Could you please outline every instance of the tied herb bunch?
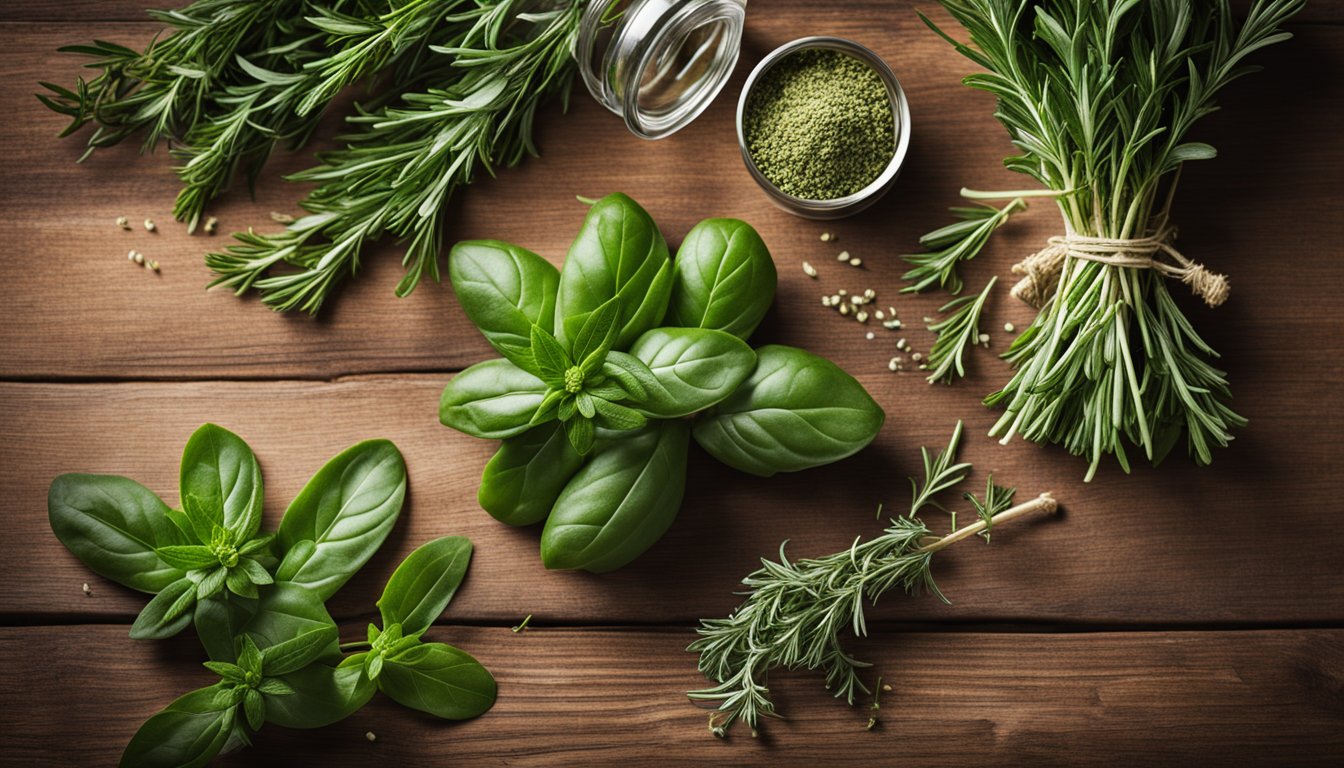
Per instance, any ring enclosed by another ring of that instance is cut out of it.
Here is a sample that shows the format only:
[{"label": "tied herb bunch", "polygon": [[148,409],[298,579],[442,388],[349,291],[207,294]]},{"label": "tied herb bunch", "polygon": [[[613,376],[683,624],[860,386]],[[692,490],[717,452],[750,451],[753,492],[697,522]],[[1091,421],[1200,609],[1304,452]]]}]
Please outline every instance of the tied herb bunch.
[{"label": "tied herb bunch", "polygon": [[[1302,7],[1302,0],[1256,0],[1243,24],[1237,25],[1226,0],[1187,1],[943,0],[942,4],[971,37],[965,45],[924,21],[984,71],[967,76],[963,82],[998,97],[996,115],[1020,152],[1004,163],[1049,188],[1001,195],[1054,196],[1068,233],[1054,263],[1058,273],[1033,276],[1045,298],[1035,322],[1016,339],[1005,356],[1017,370],[1009,382],[985,402],[1005,408],[990,434],[1059,444],[1090,459],[1089,480],[1104,457],[1113,454],[1127,472],[1129,464],[1125,443],[1136,446],[1155,463],[1183,438],[1198,464],[1210,463],[1214,446],[1225,446],[1245,419],[1232,410],[1226,375],[1212,364],[1217,354],[1196,332],[1170,293],[1169,274],[1181,277],[1214,305],[1226,296],[1226,282],[1175,253],[1169,209],[1183,163],[1215,157],[1215,148],[1186,138],[1196,121],[1217,109],[1213,97],[1230,82],[1255,69],[1245,63],[1250,54],[1291,37],[1280,27]],[[1088,243],[1101,257],[1078,249]],[[1157,263],[1169,256],[1178,264]]]},{"label": "tied herb bunch", "polygon": [[880,430],[885,414],[858,381],[828,360],[791,346],[769,345],[754,349],[746,342],[773,303],[777,271],[762,239],[747,223],[729,219],[704,220],[687,235],[674,260],[650,215],[626,195],[613,194],[593,204],[561,270],[526,249],[498,241],[473,241],[456,244],[450,259],[451,279],[462,307],[502,358],[473,365],[456,376],[442,392],[440,421],[460,432],[504,443],[485,469],[478,496],[482,507],[502,522],[521,526],[546,521],[540,543],[545,567],[606,572],[630,563],[663,535],[677,516],[685,487],[687,452],[692,438],[714,458],[759,477],[815,467],[845,458],[866,446]]},{"label": "tied herb bunch", "polygon": [[191,436],[183,453],[180,509],[171,508],[134,480],[116,476],[69,474],[54,479],[49,492],[49,522],[58,539],[91,570],[124,586],[154,595],[131,628],[132,639],[166,639],[192,624],[209,660],[203,665],[217,678],[208,685],[179,697],[143,724],[122,753],[122,767],[204,766],[217,755],[244,747],[266,723],[297,729],[319,728],[350,716],[380,691],[404,706],[447,719],[466,719],[485,713],[495,700],[496,684],[490,673],[466,652],[422,637],[447,606],[465,575],[473,547],[465,537],[443,537],[412,552],[391,576],[377,605],[383,626],[369,625],[366,641],[339,643],[338,630],[325,605],[382,545],[399,515],[407,486],[402,454],[388,441],[367,441],[342,452],[323,467],[291,503],[275,533],[261,533],[263,491],[258,463],[247,444],[226,429],[208,423]]},{"label": "tied herb bunch", "polygon": [[44,82],[43,104],[71,119],[62,136],[92,124],[87,153],[143,134],[143,150],[170,143],[183,186],[174,213],[194,230],[211,200],[228,188],[239,170],[253,183],[277,144],[302,147],[335,96],[355,83],[371,84],[373,94],[357,104],[341,149],[320,154],[318,165],[288,178],[318,185],[299,205],[311,213],[277,234],[239,233],[237,245],[206,257],[216,281],[241,293],[255,289],[272,309],[317,312],[337,285],[357,270],[363,249],[388,233],[406,243],[406,275],[396,290],[407,295],[425,275],[438,280],[439,235],[448,198],[479,170],[515,165],[536,152],[531,133],[538,108],[553,96],[567,97],[573,71],[571,52],[586,0],[539,4],[529,0],[416,0],[372,2],[341,0],[197,0],[180,10],[150,12],[171,29],[141,52],[103,41],[61,49],[91,57],[96,75],[69,88]]},{"label": "tied herb bunch", "polygon": [[[716,685],[687,694],[694,701],[718,704],[709,721],[709,731],[722,738],[734,722],[743,720],[755,736],[761,717],[778,717],[769,689],[770,672],[778,668],[823,670],[827,689],[853,706],[857,695],[871,693],[860,677],[871,665],[855,658],[844,648],[843,634],[861,637],[869,633],[863,608],[894,588],[913,595],[925,589],[947,603],[935,584],[931,568],[934,554],[955,543],[980,534],[988,543],[994,527],[1035,511],[1055,512],[1057,504],[1048,493],[1013,507],[1014,489],[997,486],[990,475],[983,496],[964,493],[978,520],[957,530],[955,512],[950,535],[938,536],[916,515],[928,507],[941,509],[937,497],[965,482],[972,465],[955,461],[963,426],[959,421],[947,448],[933,455],[923,448],[924,480],[911,479],[912,499],[908,515],[894,517],[882,535],[826,556],[790,561],[781,544],[778,562],[762,558],[762,568],[744,579],[746,600],[725,619],[703,619],[689,651],[699,653],[699,670]],[[877,723],[875,714],[869,721],[870,728]]]}]

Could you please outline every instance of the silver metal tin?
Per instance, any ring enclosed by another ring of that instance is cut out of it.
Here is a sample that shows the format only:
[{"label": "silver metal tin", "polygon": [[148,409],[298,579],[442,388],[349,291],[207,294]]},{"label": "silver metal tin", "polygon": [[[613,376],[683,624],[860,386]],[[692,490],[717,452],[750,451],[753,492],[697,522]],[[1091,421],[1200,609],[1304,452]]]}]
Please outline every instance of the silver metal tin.
[{"label": "silver metal tin", "polygon": [[[757,64],[747,79],[738,102],[736,124],[739,147],[749,173],[778,207],[804,218],[823,220],[842,218],[862,211],[880,199],[893,185],[900,171],[907,153],[910,137],[910,117],[908,104],[900,84],[889,66],[871,50],[848,39],[825,36],[812,36],[791,41],[774,50]],[[752,159],[745,139],[744,118],[747,102],[758,80],[770,69],[789,55],[804,49],[827,49],[841,51],[870,64],[886,86],[892,107],[895,146],[892,158],[886,168],[872,183],[855,193],[844,197],[827,200],[811,200],[790,195],[775,187],[761,172]]]}]

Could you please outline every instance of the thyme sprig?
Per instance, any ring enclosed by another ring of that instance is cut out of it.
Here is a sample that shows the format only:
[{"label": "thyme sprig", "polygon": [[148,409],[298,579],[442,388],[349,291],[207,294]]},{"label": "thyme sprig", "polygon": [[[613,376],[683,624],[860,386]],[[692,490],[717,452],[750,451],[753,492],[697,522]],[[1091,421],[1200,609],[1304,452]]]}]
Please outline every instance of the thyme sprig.
[{"label": "thyme sprig", "polygon": [[961,378],[965,376],[963,360],[966,349],[980,343],[982,333],[978,324],[986,302],[998,278],[994,275],[980,293],[957,297],[939,308],[939,313],[946,316],[928,325],[928,330],[936,334],[936,339],[929,351],[925,366],[930,372],[926,379],[930,383],[941,382],[950,383],[954,377]]},{"label": "thyme sprig", "polygon": [[974,504],[982,518],[941,538],[936,536],[914,515],[937,491],[949,488],[964,478],[969,465],[954,463],[962,428],[959,422],[948,446],[933,459],[924,451],[925,476],[922,484],[915,481],[911,515],[894,517],[882,535],[863,543],[857,539],[849,549],[818,558],[789,561],[781,544],[778,562],[762,558],[762,567],[741,582],[748,588],[744,602],[725,619],[705,619],[688,651],[700,653],[699,670],[716,685],[687,694],[692,700],[717,703],[717,717],[711,715],[709,731],[722,737],[736,720],[743,720],[755,733],[762,717],[778,717],[768,686],[769,673],[776,668],[825,670],[827,688],[853,705],[856,695],[869,693],[859,674],[870,665],[847,654],[840,637],[847,631],[860,638],[868,633],[863,606],[895,587],[911,595],[925,589],[946,602],[932,578],[932,555],[952,544],[1036,510],[1054,511],[1056,501],[1048,494],[1007,509],[1013,490],[990,485],[985,499]]},{"label": "thyme sprig", "polygon": [[[571,0],[545,13],[526,13],[527,0],[480,2],[446,20],[463,26],[451,44],[430,46],[432,52],[451,58],[453,64],[440,87],[404,94],[399,105],[361,111],[349,120],[357,131],[345,137],[346,148],[320,155],[321,164],[289,178],[319,184],[300,205],[311,213],[279,233],[265,235],[250,231],[235,236],[240,243],[221,253],[208,254],[206,264],[219,275],[212,285],[225,285],[240,293],[256,288],[272,309],[316,312],[336,284],[356,270],[363,248],[387,232],[406,241],[406,275],[396,289],[399,296],[409,293],[425,274],[438,281],[438,255],[445,203],[456,189],[470,182],[477,167],[512,166],[536,151],[531,135],[535,112],[550,96],[567,94],[572,75],[571,51],[585,1]],[[273,267],[293,265],[298,271],[272,274]]]},{"label": "thyme sprig", "polygon": [[[1187,138],[1194,123],[1217,109],[1213,98],[1226,84],[1255,69],[1244,64],[1248,55],[1291,37],[1280,27],[1304,6],[1302,0],[1257,0],[1239,27],[1228,2],[1192,3],[1177,0],[1076,2],[1069,0],[942,0],[942,4],[969,34],[970,44],[959,43],[925,18],[926,23],[983,70],[965,77],[964,83],[997,96],[996,115],[1021,153],[1004,161],[1009,169],[1028,175],[1055,193],[1068,235],[1124,241],[1170,230],[1169,209],[1175,187],[1175,173],[1186,161],[1213,158],[1213,147]],[[1029,329],[1016,339],[1005,356],[1017,370],[1009,382],[985,402],[1005,408],[990,434],[1059,444],[1089,459],[1088,480],[1109,453],[1128,471],[1125,442],[1138,446],[1155,463],[1182,437],[1199,465],[1212,461],[1211,446],[1227,444],[1245,419],[1232,410],[1226,375],[1212,364],[1218,354],[1197,334],[1171,296],[1167,279],[1155,270],[1105,264],[1066,256],[1057,289]]]},{"label": "thyme sprig", "polygon": [[915,266],[903,275],[902,279],[911,283],[902,289],[901,293],[919,293],[938,286],[953,294],[958,294],[964,286],[958,270],[959,265],[976,257],[984,247],[993,232],[1005,223],[1011,214],[1027,207],[1026,202],[1019,196],[1000,209],[984,204],[948,208],[960,220],[930,232],[920,238],[920,245],[926,249],[925,253],[902,255],[902,259]]}]

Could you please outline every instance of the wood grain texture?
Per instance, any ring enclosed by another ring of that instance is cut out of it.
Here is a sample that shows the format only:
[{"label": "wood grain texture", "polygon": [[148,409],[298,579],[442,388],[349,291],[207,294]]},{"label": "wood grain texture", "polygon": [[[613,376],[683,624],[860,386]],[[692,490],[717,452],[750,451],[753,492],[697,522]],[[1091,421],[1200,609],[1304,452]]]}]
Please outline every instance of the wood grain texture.
[{"label": "wood grain texture", "polygon": [[[740,725],[724,743],[706,733],[706,714],[685,700],[684,691],[704,685],[692,655],[683,652],[689,631],[535,629],[518,636],[503,628],[439,627],[430,632],[472,653],[498,677],[500,694],[494,710],[478,720],[447,724],[412,714],[381,697],[347,720],[314,733],[263,728],[253,749],[218,761],[220,766],[348,766],[434,764],[536,766],[709,764],[843,766],[901,763],[932,766],[1158,765],[1325,766],[1344,749],[1344,634],[1337,630],[1222,633],[1018,634],[886,633],[859,652],[894,689],[882,696],[881,726],[866,733],[867,701],[852,709],[824,692],[820,678],[809,673],[778,674],[770,680],[777,705],[788,720],[767,722],[756,741]],[[210,683],[210,674],[197,665],[198,652],[187,640],[158,645],[126,641],[123,628],[88,626],[44,629],[0,629],[0,681],[24,706],[6,711],[0,764],[57,766],[111,765],[140,722],[179,693]],[[35,643],[44,646],[44,663],[29,666],[27,652]],[[77,697],[67,695],[71,677],[87,681]]]},{"label": "wood grain texture", "polygon": [[[480,182],[455,200],[444,242],[483,236],[513,240],[559,263],[585,212],[572,197],[624,190],[646,205],[673,244],[699,219],[713,215],[742,217],[758,227],[781,269],[778,305],[757,339],[783,341],[826,353],[854,371],[882,371],[896,341],[887,334],[870,343],[819,305],[822,290],[873,288],[913,326],[941,303],[937,297],[895,298],[905,266],[895,255],[913,248],[919,234],[943,223],[960,187],[1017,188],[1025,181],[1000,166],[1010,147],[992,116],[992,98],[956,85],[970,67],[899,4],[873,4],[868,15],[838,14],[825,3],[779,4],[780,12],[753,12],[736,78],[707,113],[671,140],[647,143],[622,130],[620,121],[577,90],[570,115],[549,112],[539,130],[544,156]],[[40,78],[72,79],[78,62],[52,51],[74,37],[99,36],[126,43],[147,36],[145,24],[4,26],[10,44],[0,50],[0,98],[12,106],[11,160],[0,169],[0,185],[18,192],[6,195],[0,238],[25,258],[0,259],[0,305],[21,321],[0,326],[0,377],[18,379],[331,377],[349,373],[457,370],[490,354],[445,285],[426,284],[405,300],[392,295],[401,271],[399,249],[387,243],[365,258],[360,273],[318,319],[270,314],[255,299],[202,291],[211,277],[200,256],[229,238],[188,237],[169,215],[177,187],[165,152],[142,160],[133,145],[117,147],[76,166],[80,142],[53,138],[63,122],[29,95]],[[1341,259],[1318,259],[1309,282],[1282,266],[1281,250],[1330,254],[1344,238],[1344,221],[1332,212],[1344,157],[1319,148],[1336,145],[1335,127],[1344,121],[1344,79],[1318,77],[1344,63],[1344,28],[1302,26],[1297,39],[1260,57],[1268,71],[1238,83],[1225,100],[1225,110],[1197,132],[1221,150],[1221,159],[1188,168],[1177,208],[1185,252],[1233,276],[1233,301],[1217,312],[1192,309],[1193,321],[1218,349],[1239,351],[1229,360],[1236,392],[1280,392],[1304,353],[1324,362],[1327,375],[1338,375],[1344,339],[1315,333],[1315,314],[1274,312],[1278,297],[1292,295],[1302,306],[1328,306],[1344,272]],[[871,45],[894,66],[910,98],[914,135],[910,158],[894,192],[867,213],[824,228],[774,209],[743,170],[733,131],[734,97],[752,62],[801,31],[845,35]],[[307,154],[279,157],[252,202],[240,191],[218,204],[221,229],[275,228],[268,211],[296,212],[297,190],[277,177],[306,165]],[[1008,228],[969,273],[973,283],[1006,268],[1058,230],[1058,216],[1044,204]],[[823,228],[840,234],[839,246],[864,259],[863,271],[833,265],[836,249],[817,241]],[[1010,317],[1021,326],[1031,317],[1024,307],[1007,306],[1006,285],[988,327]],[[117,215],[157,220],[160,233],[122,232],[113,223]],[[1311,119],[1282,119],[1302,103],[1296,83],[1312,83]],[[162,262],[157,276],[125,261],[130,247]],[[800,270],[805,258],[822,269],[812,282]]]},{"label": "wood grain texture", "polygon": [[[792,556],[824,554],[881,531],[874,513],[880,503],[898,511],[909,500],[905,476],[919,471],[918,445],[945,445],[957,413],[955,391],[928,387],[920,378],[886,373],[861,379],[893,416],[875,443],[862,453],[836,465],[766,480],[736,473],[695,449],[682,513],[670,533],[638,562],[614,574],[545,573],[537,556],[538,528],[512,529],[493,521],[475,502],[479,474],[495,445],[444,428],[435,421],[438,396],[446,377],[376,378],[337,382],[229,382],[0,385],[0,509],[14,534],[0,538],[0,565],[11,588],[0,593],[0,612],[11,616],[95,615],[129,621],[144,598],[96,579],[51,536],[44,511],[48,482],[60,472],[81,471],[130,475],[175,504],[180,448],[195,426],[212,420],[236,431],[251,443],[263,466],[270,526],[307,479],[328,458],[362,438],[391,437],[406,455],[411,481],[407,507],[390,543],[333,605],[339,615],[367,615],[389,570],[418,543],[447,534],[468,535],[478,547],[471,581],[458,598],[453,615],[460,620],[515,621],[529,612],[556,622],[683,623],[729,611],[737,581],[788,538]],[[940,558],[937,570],[952,607],[931,599],[883,602],[877,616],[914,621],[1029,621],[1153,624],[1295,622],[1344,622],[1344,581],[1338,580],[1337,553],[1344,531],[1330,459],[1338,445],[1279,457],[1282,422],[1249,430],[1207,470],[1174,465],[1125,476],[1111,466],[1089,485],[1081,482],[1083,463],[1031,445],[1000,446],[983,436],[993,415],[970,410],[964,457],[1001,481],[1020,486],[1024,498],[1051,489],[1066,508],[1063,518],[1025,521],[996,533],[991,547],[967,541]],[[1292,505],[1275,511],[1263,496],[1265,488],[1292,488]],[[1292,429],[1311,429],[1313,415],[1292,416]],[[99,589],[87,598],[79,585],[92,579]],[[927,406],[922,415],[901,404],[918,400]],[[945,517],[933,513],[930,525],[948,525]]]}]

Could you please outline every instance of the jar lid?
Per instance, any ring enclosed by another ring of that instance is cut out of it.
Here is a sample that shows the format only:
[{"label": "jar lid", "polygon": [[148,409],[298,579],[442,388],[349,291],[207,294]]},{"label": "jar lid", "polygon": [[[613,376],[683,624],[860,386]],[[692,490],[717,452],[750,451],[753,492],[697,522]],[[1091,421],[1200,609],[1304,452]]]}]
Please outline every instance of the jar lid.
[{"label": "jar lid", "polygon": [[592,95],[609,109],[623,117],[628,128],[643,139],[658,139],[672,134],[698,117],[725,86],[738,58],[745,17],[745,0],[615,0],[594,2],[586,9],[575,50],[584,81]]}]

